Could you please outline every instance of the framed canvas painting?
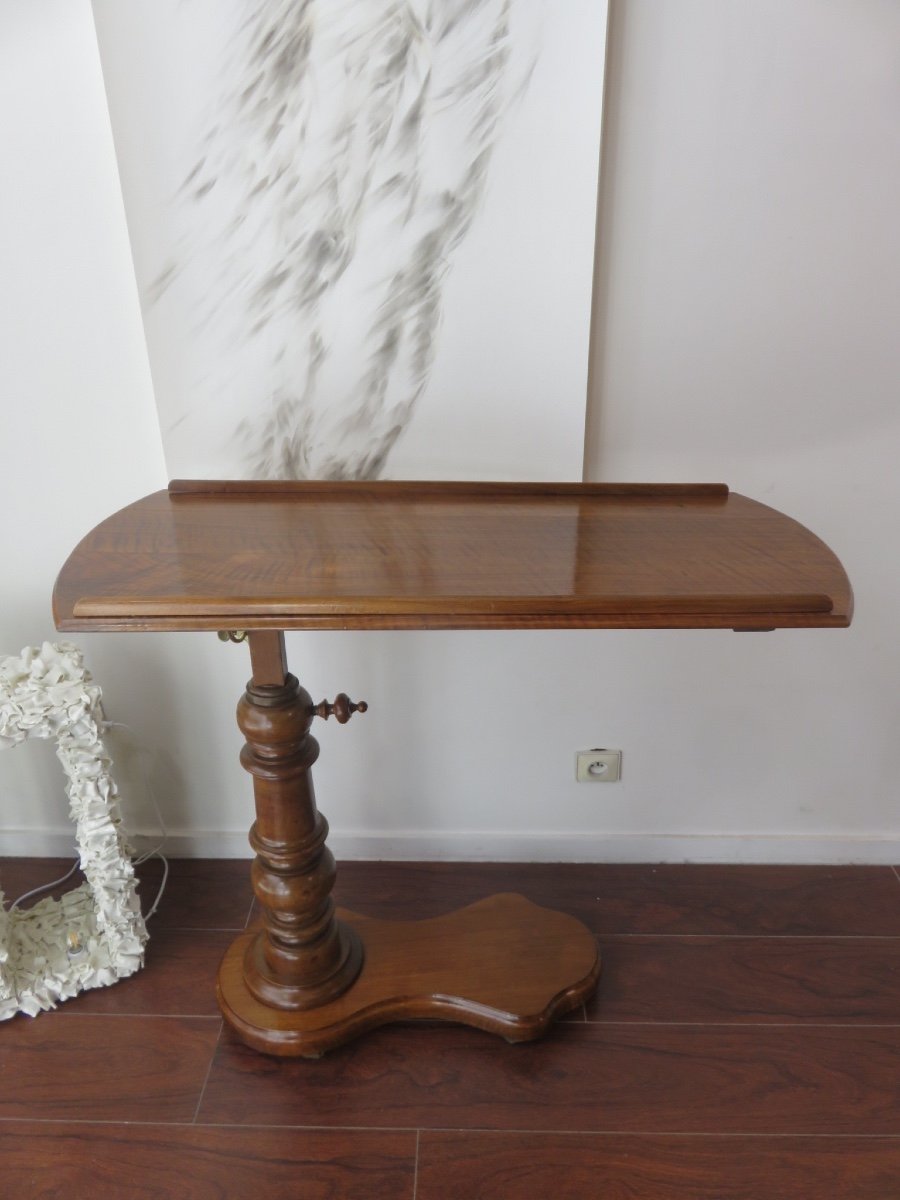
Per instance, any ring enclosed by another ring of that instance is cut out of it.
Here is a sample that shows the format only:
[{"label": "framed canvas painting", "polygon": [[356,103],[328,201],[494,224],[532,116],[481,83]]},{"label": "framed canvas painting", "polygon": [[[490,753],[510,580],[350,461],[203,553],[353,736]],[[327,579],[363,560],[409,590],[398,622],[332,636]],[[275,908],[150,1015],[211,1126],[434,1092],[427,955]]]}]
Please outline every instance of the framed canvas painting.
[{"label": "framed canvas painting", "polygon": [[237,0],[94,0],[94,10],[169,476],[176,477],[331,478],[581,478],[607,11],[606,0]]}]

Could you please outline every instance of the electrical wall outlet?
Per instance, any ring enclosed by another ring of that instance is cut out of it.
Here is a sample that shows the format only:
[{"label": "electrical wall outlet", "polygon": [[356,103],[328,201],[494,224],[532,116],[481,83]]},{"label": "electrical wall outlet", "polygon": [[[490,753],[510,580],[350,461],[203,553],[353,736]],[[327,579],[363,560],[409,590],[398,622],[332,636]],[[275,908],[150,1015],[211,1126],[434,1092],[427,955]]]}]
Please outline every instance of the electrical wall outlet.
[{"label": "electrical wall outlet", "polygon": [[622,755],[621,751],[599,748],[576,753],[576,781],[581,782],[615,782],[620,780]]}]

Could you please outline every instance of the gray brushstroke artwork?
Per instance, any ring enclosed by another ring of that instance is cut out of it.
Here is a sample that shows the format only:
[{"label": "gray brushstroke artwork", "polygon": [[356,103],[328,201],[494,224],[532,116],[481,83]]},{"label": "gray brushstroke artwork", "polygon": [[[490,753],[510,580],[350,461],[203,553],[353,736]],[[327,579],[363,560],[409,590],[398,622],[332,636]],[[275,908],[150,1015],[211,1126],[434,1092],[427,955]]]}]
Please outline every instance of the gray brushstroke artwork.
[{"label": "gray brushstroke artwork", "polygon": [[209,107],[208,125],[192,166],[173,198],[182,234],[146,292],[145,303],[162,306],[180,288],[203,301],[191,307],[192,336],[213,338],[219,350],[191,390],[201,406],[228,395],[228,410],[245,414],[221,435],[238,446],[245,475],[260,478],[371,478],[380,475],[398,438],[411,422],[431,376],[439,346],[444,293],[456,254],[482,207],[496,147],[530,79],[540,43],[543,0],[256,0],[244,4],[221,70],[222,90]]}]

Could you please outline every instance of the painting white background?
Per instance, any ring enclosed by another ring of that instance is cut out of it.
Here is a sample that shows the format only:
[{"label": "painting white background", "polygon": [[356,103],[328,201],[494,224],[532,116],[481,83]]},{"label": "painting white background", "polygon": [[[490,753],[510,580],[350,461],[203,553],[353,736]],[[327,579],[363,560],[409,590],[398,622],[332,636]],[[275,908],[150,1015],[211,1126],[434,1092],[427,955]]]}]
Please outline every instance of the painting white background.
[{"label": "painting white background", "polygon": [[[512,50],[505,80],[506,97],[483,200],[462,243],[449,250],[437,351],[429,381],[404,434],[388,456],[385,477],[579,479],[582,471],[607,4],[598,0],[511,0]],[[233,29],[251,6],[220,0],[154,0],[141,3],[95,0],[94,10],[169,475],[239,477],[253,473],[231,433],[241,420],[261,421],[285,370],[272,370],[270,338],[287,342],[289,366],[296,358],[294,387],[306,371],[303,321],[269,329],[250,345],[241,345],[240,308],[234,308],[234,276],[219,277],[221,249],[200,250],[209,224],[240,210],[234,175],[220,172],[210,193],[193,208],[180,188],[201,156],[204,132],[215,123],[218,163],[241,150],[228,148],[230,109],[217,113]],[[321,402],[339,411],[366,368],[368,348],[352,329],[371,315],[348,309],[344,290]],[[375,261],[370,277],[392,270],[391,225],[384,245],[362,242],[359,256]],[[153,282],[182,253],[191,259],[175,283],[154,300]],[[245,262],[268,254],[271,221],[261,221],[253,243],[243,249]],[[350,308],[368,299],[368,280],[349,292]],[[348,16],[385,7],[345,4]],[[460,149],[449,144],[460,131],[453,126],[447,133],[447,159]],[[324,87],[313,105],[337,104]],[[437,163],[435,173],[455,183],[453,171]]]}]

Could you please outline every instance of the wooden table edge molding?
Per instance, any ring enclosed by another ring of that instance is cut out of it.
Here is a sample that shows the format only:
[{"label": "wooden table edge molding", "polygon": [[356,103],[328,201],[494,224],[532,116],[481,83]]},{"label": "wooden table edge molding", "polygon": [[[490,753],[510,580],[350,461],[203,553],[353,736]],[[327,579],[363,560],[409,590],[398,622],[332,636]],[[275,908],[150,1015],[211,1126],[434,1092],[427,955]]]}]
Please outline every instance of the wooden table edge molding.
[{"label": "wooden table edge molding", "polygon": [[310,732],[313,718],[335,715],[341,724],[365,707],[340,692],[333,703],[316,703],[287,668],[285,629],[417,629],[712,628],[746,630],[846,627],[852,618],[852,588],[838,559],[820,539],[791,518],[716,484],[650,484],[178,481],[110,516],[83,539],[65,563],[54,588],[53,614],[59,630],[212,630],[249,644],[252,676],[238,706],[238,722],[246,740],[240,762],[252,776],[257,814],[249,839],[256,856],[250,872],[263,919],[229,948],[219,972],[218,997],[224,1016],[241,1040],[264,1053],[315,1057],[386,1021],[435,1018],[463,1022],[519,1042],[540,1036],[557,1016],[582,1002],[596,986],[601,964],[595,939],[579,921],[512,895],[496,896],[430,921],[380,921],[334,909],[331,894],[336,874],[324,817],[317,809],[310,771],[320,749]]}]

